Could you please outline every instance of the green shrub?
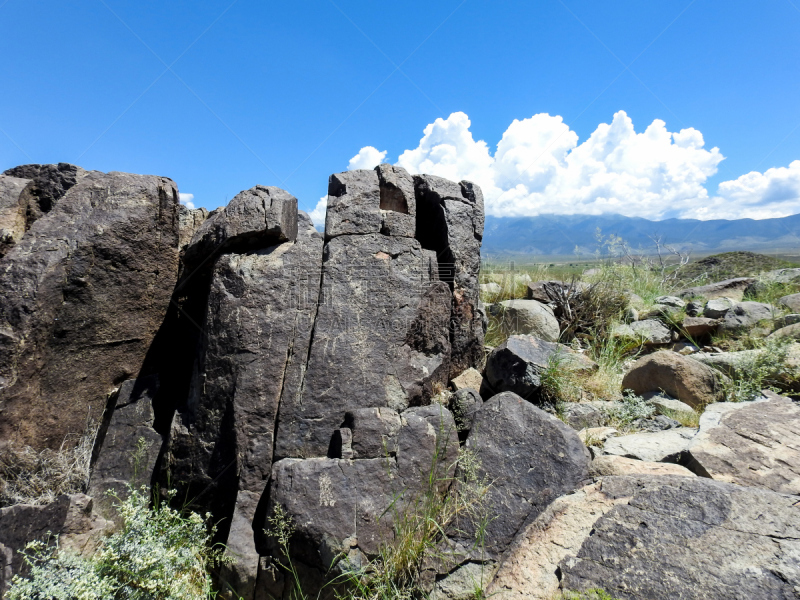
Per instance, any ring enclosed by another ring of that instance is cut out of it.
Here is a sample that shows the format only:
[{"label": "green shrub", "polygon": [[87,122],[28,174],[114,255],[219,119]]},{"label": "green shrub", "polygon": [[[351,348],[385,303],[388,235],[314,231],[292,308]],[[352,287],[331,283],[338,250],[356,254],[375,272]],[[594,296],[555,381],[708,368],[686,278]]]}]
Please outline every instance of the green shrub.
[{"label": "green shrub", "polygon": [[172,600],[214,598],[209,569],[222,563],[222,548],[211,548],[210,541],[215,529],[208,528],[203,517],[195,513],[182,514],[161,502],[150,508],[146,487],[139,490],[131,489],[128,498],[115,505],[123,522],[121,529],[107,538],[93,555],[85,557],[59,548],[57,540],[53,546],[41,540],[30,543],[23,554],[30,571],[27,578],[15,576],[7,595],[8,600]]}]

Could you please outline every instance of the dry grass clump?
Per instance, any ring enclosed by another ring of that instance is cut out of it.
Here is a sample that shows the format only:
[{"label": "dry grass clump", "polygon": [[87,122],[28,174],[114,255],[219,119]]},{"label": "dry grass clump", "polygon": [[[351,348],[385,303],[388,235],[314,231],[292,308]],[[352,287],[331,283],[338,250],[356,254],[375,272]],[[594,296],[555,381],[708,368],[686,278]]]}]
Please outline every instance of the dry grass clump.
[{"label": "dry grass clump", "polygon": [[0,446],[0,507],[21,504],[43,505],[54,501],[59,495],[84,492],[88,484],[91,455],[97,428],[91,427],[75,442],[74,437],[68,437],[58,450],[45,449],[38,451],[28,446],[20,448],[9,444]]}]

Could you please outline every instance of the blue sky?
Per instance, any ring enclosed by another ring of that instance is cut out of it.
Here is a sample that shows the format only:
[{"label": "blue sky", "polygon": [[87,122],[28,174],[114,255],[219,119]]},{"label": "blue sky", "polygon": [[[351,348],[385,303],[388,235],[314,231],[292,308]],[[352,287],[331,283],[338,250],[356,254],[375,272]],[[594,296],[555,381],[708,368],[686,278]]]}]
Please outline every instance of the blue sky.
[{"label": "blue sky", "polygon": [[[197,206],[215,208],[255,183],[283,187],[298,197],[302,208],[312,211],[326,191],[328,174],[380,159],[444,175],[473,178],[486,189],[490,213],[516,215],[546,212],[612,212],[651,217],[767,217],[800,212],[800,161],[800,113],[800,10],[798,0],[640,2],[453,0],[396,3],[347,1],[269,2],[220,0],[163,2],[108,0],[0,0],[0,169],[29,162],[72,162],[89,169],[169,175]],[[502,161],[496,145],[507,134]]]}]

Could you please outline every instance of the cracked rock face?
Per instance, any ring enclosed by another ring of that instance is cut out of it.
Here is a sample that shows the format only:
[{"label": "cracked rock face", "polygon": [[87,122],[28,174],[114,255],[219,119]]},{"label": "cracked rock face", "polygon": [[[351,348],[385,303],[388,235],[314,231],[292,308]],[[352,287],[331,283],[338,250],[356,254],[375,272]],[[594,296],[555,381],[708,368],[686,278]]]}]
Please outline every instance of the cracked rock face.
[{"label": "cracked rock face", "polygon": [[178,193],[175,184],[167,178],[119,173],[86,172],[70,165],[26,165],[6,172],[32,180],[24,193],[31,193],[28,229],[0,261],[0,408],[0,439],[39,448],[60,446],[69,434],[83,434],[88,418],[99,422],[109,393],[125,380],[137,376],[166,313],[178,268]]}]

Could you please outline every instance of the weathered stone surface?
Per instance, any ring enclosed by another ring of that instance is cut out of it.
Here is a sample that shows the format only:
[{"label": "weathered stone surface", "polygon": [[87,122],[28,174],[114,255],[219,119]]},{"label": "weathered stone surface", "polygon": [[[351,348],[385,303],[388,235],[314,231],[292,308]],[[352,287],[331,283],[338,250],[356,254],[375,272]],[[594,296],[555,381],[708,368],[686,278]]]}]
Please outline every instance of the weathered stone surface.
[{"label": "weathered stone surface", "polygon": [[456,377],[451,382],[454,390],[456,391],[469,388],[469,389],[480,390],[483,381],[483,377],[479,371],[473,368],[469,368]]},{"label": "weathered stone surface", "polygon": [[413,177],[402,168],[388,164],[382,164],[375,168],[379,180],[380,192],[381,230],[385,235],[405,237],[414,237],[416,230],[416,202]]},{"label": "weathered stone surface", "polygon": [[452,395],[448,406],[454,417],[458,432],[467,432],[472,429],[475,414],[483,404],[483,400],[477,390],[468,388],[462,388]]},{"label": "weathered stone surface", "polygon": [[432,280],[425,265],[425,255],[417,240],[375,234],[337,236],[325,244],[321,298],[314,325],[313,343],[310,349],[302,387],[295,396],[283,396],[278,427],[276,454],[280,457],[303,457],[326,456],[332,432],[340,426],[347,411],[368,407],[387,407],[400,411],[431,396],[434,382],[445,385],[449,379],[449,326],[452,296],[446,283]]},{"label": "weathered stone surface", "polygon": [[651,462],[615,455],[604,455],[595,457],[590,466],[589,473],[592,477],[635,475],[673,475],[691,477],[696,477],[695,473],[683,466],[677,464],[660,462]]},{"label": "weathered stone surface", "polygon": [[484,333],[483,318],[479,306],[478,276],[480,269],[480,249],[484,226],[484,201],[480,187],[466,180],[457,184],[438,177],[427,175],[414,176],[417,205],[417,226],[416,235],[423,248],[436,252],[440,279],[450,285],[452,293],[450,378],[470,367],[482,367],[484,359],[483,338]]},{"label": "weathered stone surface", "polygon": [[762,303],[745,301],[737,303],[734,307],[725,314],[719,326],[719,332],[732,331],[738,331],[754,326],[761,321],[771,320],[775,315],[775,310],[772,306]]},{"label": "weathered stone surface", "polygon": [[655,319],[646,319],[644,320],[632,322],[629,326],[637,337],[641,338],[645,345],[658,345],[667,344],[672,341],[672,333],[669,328],[660,321]]},{"label": "weathered stone surface", "polygon": [[641,477],[607,477],[557,501],[519,536],[487,591],[499,598],[526,598],[548,600],[561,589],[584,590],[597,587],[622,600],[645,598],[696,598],[726,600],[733,597],[761,600],[795,597],[800,552],[795,541],[800,535],[800,519],[792,498],[769,492],[698,478],[666,476]]},{"label": "weathered stone surface", "polygon": [[501,329],[505,335],[531,335],[550,342],[556,342],[560,334],[559,323],[550,307],[535,300],[522,300],[516,299],[503,301],[489,307],[489,313],[497,316],[500,320]]},{"label": "weathered stone surface", "polygon": [[29,541],[37,541],[54,542],[52,535],[59,535],[59,546],[64,549],[76,552],[86,552],[96,548],[103,531],[111,525],[94,513],[92,498],[83,494],[61,495],[52,503],[40,506],[34,505],[17,505],[0,509],[0,598],[15,574],[25,575],[24,559],[20,553]]},{"label": "weathered stone surface", "polygon": [[777,396],[765,402],[731,403],[720,403],[709,406],[701,417],[699,432],[688,448],[691,458],[690,467],[699,474],[718,480],[742,485],[767,488],[780,493],[800,495],[800,405],[787,398]]},{"label": "weathered stone surface", "polygon": [[209,258],[225,252],[240,252],[269,246],[296,239],[298,230],[297,212],[297,200],[291,194],[277,187],[257,185],[236,195],[224,208],[216,211],[199,226],[184,251],[183,260],[189,268],[196,267]]},{"label": "weathered stone surface", "polygon": [[26,231],[32,226],[34,222],[52,210],[69,189],[75,185],[86,173],[82,168],[66,163],[56,164],[33,164],[23,165],[6,170],[2,175],[31,180],[18,199],[24,214]]},{"label": "weathered stone surface", "polygon": [[583,590],[600,586],[614,597],[623,599],[692,597],[713,600],[735,597],[762,600],[796,597],[800,554],[796,540],[800,537],[800,520],[793,498],[698,478],[641,478],[636,483],[603,481],[603,491],[612,496],[629,496],[629,500],[618,505],[594,523],[594,533],[585,540],[576,558],[568,557],[561,561],[562,588]]},{"label": "weathered stone surface", "polygon": [[725,297],[720,297],[708,301],[703,310],[703,316],[708,318],[717,319],[723,318],[736,304],[736,299]]},{"label": "weathered stone surface", "polygon": [[190,209],[184,205],[180,205],[178,213],[179,229],[179,247],[183,249],[190,244],[195,234],[200,227],[209,217],[209,211],[204,208]]},{"label": "weathered stone surface", "polygon": [[106,518],[113,518],[115,514],[113,507],[116,500],[105,495],[111,489],[118,498],[127,497],[127,485],[137,488],[143,485],[149,485],[158,456],[162,449],[162,437],[154,429],[154,414],[152,405],[158,390],[158,376],[152,375],[123,382],[115,398],[111,400],[104,416],[104,422],[96,440],[94,453],[96,458],[92,465],[88,493],[95,498],[96,510]]},{"label": "weathered stone surface", "polygon": [[583,355],[575,352],[563,344],[548,342],[530,335],[515,335],[493,350],[488,358],[485,372],[488,382],[496,392],[510,391],[532,401],[541,386],[541,373],[550,366],[556,365],[560,368],[579,371],[592,371],[598,367],[595,363]]},{"label": "weathered stone surface", "polygon": [[783,296],[779,299],[778,303],[788,308],[794,312],[800,311],[800,293]]},{"label": "weathered stone surface", "polygon": [[[486,401],[475,415],[473,428],[465,444],[478,455],[481,465],[481,472],[494,481],[485,500],[489,515],[494,517],[485,529],[485,543],[488,551],[500,554],[506,549],[524,522],[542,512],[550,502],[560,495],[574,489],[587,475],[589,453],[575,431],[554,417],[540,410],[513,393],[501,393]],[[463,530],[467,536],[474,532],[474,523],[463,523]]]},{"label": "weathered stone surface", "polygon": [[659,414],[682,413],[692,414],[695,412],[693,408],[687,404],[679,400],[669,398],[662,395],[656,395],[649,399],[649,401],[656,409]]},{"label": "weathered stone surface", "polygon": [[800,323],[800,314],[792,313],[779,317],[774,320],[774,330],[775,330],[791,325],[795,324]]},{"label": "weathered stone surface", "polygon": [[433,592],[430,596],[430,600],[471,600],[475,598],[476,590],[482,590],[492,579],[496,570],[496,566],[493,562],[488,564],[472,562],[467,562],[442,579],[436,582]]},{"label": "weathered stone surface", "polygon": [[367,234],[380,232],[382,223],[380,208],[380,188],[377,170],[354,170],[331,175],[329,179],[325,232],[326,240],[345,234]]},{"label": "weathered stone surface", "polygon": [[60,447],[68,434],[82,433],[88,419],[100,419],[108,394],[123,381],[140,373],[146,354],[165,316],[177,274],[178,258],[178,192],[172,180],[154,176],[92,172],[77,176],[78,169],[57,166],[58,176],[50,186],[39,185],[41,207],[49,202],[75,178],[76,182],[33,223],[20,241],[0,260],[0,405],[4,419],[0,420],[0,439],[38,447]]},{"label": "weathered stone surface", "polygon": [[[276,418],[281,398],[297,398],[311,337],[318,293],[322,250],[322,237],[305,214],[301,212],[299,232],[295,241],[253,250],[246,254],[224,253],[214,261],[206,312],[205,332],[195,366],[188,400],[181,406],[173,422],[167,464],[173,482],[178,484],[181,496],[198,499],[203,510],[210,509],[218,519],[232,514],[238,490],[261,494],[271,471]],[[229,227],[218,221],[218,229],[230,231]]]},{"label": "weathered stone surface", "polygon": [[682,327],[683,331],[688,335],[692,337],[699,337],[709,335],[714,332],[719,324],[718,320],[705,317],[687,317],[683,320]]},{"label": "weathered stone surface", "polygon": [[580,430],[585,428],[602,426],[606,422],[607,418],[606,414],[598,407],[589,403],[566,403],[564,409],[564,418],[565,422],[575,429]]},{"label": "weathered stone surface", "polygon": [[0,175],[0,258],[5,255],[8,249],[21,239],[26,229],[25,204],[21,199],[22,193],[31,180],[20,178]]},{"label": "weathered stone surface", "polygon": [[649,462],[679,462],[683,456],[697,430],[692,428],[676,428],[662,431],[633,434],[610,438],[604,443],[603,450],[605,454],[626,457]]},{"label": "weathered stone surface", "polygon": [[674,352],[657,352],[636,360],[623,378],[622,390],[629,389],[639,395],[649,392],[664,391],[670,396],[678,399],[696,408],[722,400],[722,381],[719,374],[711,368],[703,365],[691,357],[684,357]]},{"label": "weathered stone surface", "polygon": [[[239,491],[236,498],[235,507],[231,520],[225,550],[226,556],[232,560],[231,564],[225,565],[222,570],[222,578],[230,588],[236,592],[235,600],[253,600],[258,573],[260,556],[256,545],[259,540],[263,539],[263,532],[254,530],[254,520],[257,510],[261,494],[249,491]],[[230,592],[227,588],[224,592]]]},{"label": "weathered stone surface", "polygon": [[748,286],[755,282],[755,278],[749,277],[739,277],[709,284],[685,289],[677,294],[682,298],[702,297],[710,300],[721,297],[728,297],[738,301],[742,300],[744,293]]},{"label": "weathered stone surface", "polygon": [[795,339],[796,340],[800,340],[800,323],[797,324],[794,324],[783,327],[776,330],[768,336],[767,335],[768,339],[787,338]]},{"label": "weathered stone surface", "polygon": [[397,451],[398,436],[401,426],[401,418],[395,410],[385,407],[379,408],[362,408],[346,412],[344,421],[346,427],[352,431],[351,447],[353,459],[374,458],[379,458],[396,455]]},{"label": "weathered stone surface", "polygon": [[577,555],[597,520],[617,504],[625,501],[625,497],[616,497],[603,493],[603,482],[597,482],[556,499],[531,523],[518,534],[502,560],[498,572],[486,590],[487,596],[505,600],[551,600],[558,597],[559,586],[558,565],[565,557]]},{"label": "weathered stone surface", "polygon": [[683,308],[686,304],[685,301],[678,297],[666,295],[655,298],[655,303],[661,305],[666,306],[677,309]]},{"label": "weathered stone surface", "polygon": [[790,283],[798,281],[800,278],[800,268],[787,268],[770,271],[762,274],[761,277],[764,281],[771,281],[779,283]]}]

